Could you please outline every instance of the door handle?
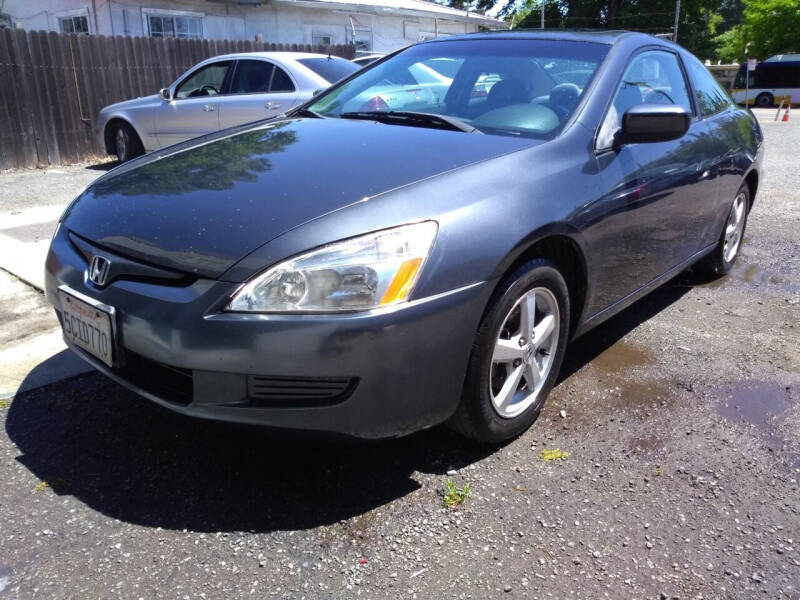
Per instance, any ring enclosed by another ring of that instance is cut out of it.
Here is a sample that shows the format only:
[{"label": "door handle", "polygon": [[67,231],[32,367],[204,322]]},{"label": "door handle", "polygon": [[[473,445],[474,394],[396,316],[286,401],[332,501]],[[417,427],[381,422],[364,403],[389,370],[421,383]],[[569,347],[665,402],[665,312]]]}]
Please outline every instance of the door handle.
[{"label": "door handle", "polygon": [[283,103],[279,102],[270,101],[265,104],[265,108],[269,110],[272,110],[281,108],[282,104]]},{"label": "door handle", "polygon": [[212,112],[216,110],[218,105],[214,104],[206,104],[204,105],[203,106],[203,110],[206,112]]}]

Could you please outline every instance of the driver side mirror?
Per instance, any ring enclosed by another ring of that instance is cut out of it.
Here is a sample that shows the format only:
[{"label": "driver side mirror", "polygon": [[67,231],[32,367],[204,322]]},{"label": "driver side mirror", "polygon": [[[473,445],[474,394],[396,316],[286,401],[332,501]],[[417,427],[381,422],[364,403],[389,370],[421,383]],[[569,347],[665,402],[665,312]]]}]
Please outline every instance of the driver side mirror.
[{"label": "driver side mirror", "polygon": [[617,133],[615,140],[617,146],[629,143],[651,143],[675,140],[684,136],[690,126],[691,116],[684,108],[675,105],[645,104],[634,105],[624,113],[622,120],[622,127]]},{"label": "driver side mirror", "polygon": [[172,94],[170,88],[167,87],[160,89],[159,94],[162,99],[166,101],[171,101],[172,99]]}]

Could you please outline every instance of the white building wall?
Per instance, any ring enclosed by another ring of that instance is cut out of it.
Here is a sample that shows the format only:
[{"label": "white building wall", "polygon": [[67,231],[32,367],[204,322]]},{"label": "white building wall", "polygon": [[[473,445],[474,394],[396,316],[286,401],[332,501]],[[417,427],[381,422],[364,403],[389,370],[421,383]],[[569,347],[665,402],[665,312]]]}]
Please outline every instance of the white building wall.
[{"label": "white building wall", "polygon": [[201,17],[203,37],[209,39],[255,39],[259,34],[265,42],[312,44],[314,34],[330,35],[332,44],[343,44],[350,41],[349,30],[369,29],[372,35],[372,52],[388,52],[435,35],[438,30],[439,36],[477,31],[477,25],[444,18],[431,18],[396,15],[385,15],[303,8],[279,5],[251,6],[211,2],[203,0],[154,0],[150,1],[82,0],[5,0],[3,11],[11,15],[16,25],[29,30],[59,30],[59,17],[85,14],[88,18],[90,32],[105,35],[124,35],[139,36],[148,35],[146,15],[150,12],[168,14],[184,14]]}]

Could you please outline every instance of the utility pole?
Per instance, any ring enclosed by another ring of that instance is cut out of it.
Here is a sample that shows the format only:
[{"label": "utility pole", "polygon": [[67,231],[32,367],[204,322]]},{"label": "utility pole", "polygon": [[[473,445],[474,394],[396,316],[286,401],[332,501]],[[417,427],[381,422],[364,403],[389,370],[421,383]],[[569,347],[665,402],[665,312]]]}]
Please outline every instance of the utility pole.
[{"label": "utility pole", "polygon": [[545,29],[545,1],[547,0],[541,0],[541,29]]},{"label": "utility pole", "polygon": [[677,43],[678,31],[679,22],[680,6],[680,0],[676,0],[676,4],[675,15],[674,25],[673,42]]}]

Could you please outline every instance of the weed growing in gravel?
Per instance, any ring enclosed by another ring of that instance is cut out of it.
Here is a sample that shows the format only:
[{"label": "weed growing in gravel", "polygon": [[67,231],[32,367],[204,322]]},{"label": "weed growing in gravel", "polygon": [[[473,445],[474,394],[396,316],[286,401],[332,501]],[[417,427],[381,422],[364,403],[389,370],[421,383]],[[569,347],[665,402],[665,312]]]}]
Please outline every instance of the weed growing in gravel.
[{"label": "weed growing in gravel", "polygon": [[3,399],[4,400],[0,400],[0,409],[7,409],[11,404],[11,400]]},{"label": "weed growing in gravel", "polygon": [[561,460],[565,460],[569,455],[568,453],[558,448],[552,449],[542,449],[541,452],[542,459],[546,461]]},{"label": "weed growing in gravel", "polygon": [[449,479],[445,481],[445,486],[443,494],[443,501],[446,507],[452,508],[461,505],[466,499],[469,493],[470,487],[470,483],[461,488],[456,487],[452,480]]},{"label": "weed growing in gravel", "polygon": [[42,481],[36,486],[35,490],[40,492],[48,489],[52,486],[46,481]]}]

